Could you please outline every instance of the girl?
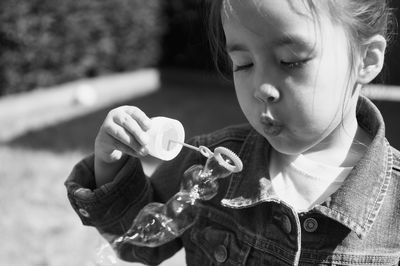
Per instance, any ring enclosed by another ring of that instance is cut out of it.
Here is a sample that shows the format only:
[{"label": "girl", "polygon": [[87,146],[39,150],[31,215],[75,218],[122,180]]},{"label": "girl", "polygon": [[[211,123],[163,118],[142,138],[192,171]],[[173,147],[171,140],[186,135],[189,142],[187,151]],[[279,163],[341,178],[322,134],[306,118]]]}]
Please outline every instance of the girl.
[{"label": "girl", "polygon": [[[157,248],[138,247],[127,244],[115,250],[122,259],[156,265],[185,247],[187,265],[398,265],[400,256],[400,153],[388,144],[381,115],[374,105],[360,94],[361,88],[379,74],[383,66],[390,13],[386,0],[313,1],[308,0],[213,0],[211,12],[211,33],[215,40],[214,47],[217,55],[225,56],[231,68],[238,101],[250,125],[234,126],[192,139],[189,144],[211,147],[225,146],[237,153],[244,163],[243,171],[221,181],[218,196],[200,204],[194,225],[179,238]],[[203,156],[185,149],[173,161],[163,164],[150,180],[143,173],[139,159],[146,155],[147,131],[151,126],[151,121],[140,109],[127,106],[110,111],[97,136],[94,155],[77,165],[66,182],[71,203],[85,224],[95,226],[110,242],[126,231],[139,210],[147,203],[153,201],[165,202],[179,190],[179,180],[185,170],[194,164],[204,163]]]}]

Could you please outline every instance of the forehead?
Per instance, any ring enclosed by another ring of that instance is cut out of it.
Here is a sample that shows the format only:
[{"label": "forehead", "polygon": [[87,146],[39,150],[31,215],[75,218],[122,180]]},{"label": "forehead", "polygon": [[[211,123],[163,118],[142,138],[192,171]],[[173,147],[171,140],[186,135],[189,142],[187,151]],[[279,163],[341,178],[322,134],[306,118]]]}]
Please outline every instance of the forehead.
[{"label": "forehead", "polygon": [[224,14],[229,16],[230,13],[234,13],[239,11],[243,13],[249,12],[254,15],[253,11],[256,10],[261,14],[267,16],[272,15],[278,11],[290,14],[296,13],[297,15],[306,16],[310,16],[310,6],[307,1],[303,0],[222,0],[222,9],[224,12]]},{"label": "forehead", "polygon": [[315,18],[306,2],[301,0],[223,0],[221,13],[223,23],[225,23],[234,20],[249,28],[254,28],[254,31],[258,32],[262,32],[266,30],[266,28],[273,25],[280,26],[280,30],[285,31],[285,26],[289,27],[301,22],[301,24],[314,24]]},{"label": "forehead", "polygon": [[325,24],[331,24],[328,14],[320,12],[320,7],[318,7],[318,15],[316,10],[312,10],[307,2],[302,0],[223,0],[221,11],[222,21],[226,35],[226,39],[228,44],[235,38],[236,34],[230,34],[240,30],[244,30],[252,35],[274,41],[274,36],[286,42],[292,37],[297,37],[293,39],[315,42],[316,32],[326,31]]}]

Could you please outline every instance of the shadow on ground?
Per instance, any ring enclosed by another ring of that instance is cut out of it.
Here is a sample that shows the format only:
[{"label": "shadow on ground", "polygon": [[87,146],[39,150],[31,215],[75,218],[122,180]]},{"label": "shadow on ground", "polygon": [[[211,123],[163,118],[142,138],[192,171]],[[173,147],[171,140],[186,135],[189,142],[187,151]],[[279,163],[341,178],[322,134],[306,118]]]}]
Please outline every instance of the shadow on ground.
[{"label": "shadow on ground", "polygon": [[[93,113],[66,121],[37,130],[27,132],[23,135],[11,140],[7,145],[14,147],[21,147],[35,149],[43,149],[58,152],[64,152],[78,150],[87,153],[92,152],[95,137],[101,124],[109,110],[120,105],[132,105],[137,106],[143,110],[150,116],[166,116],[180,120],[184,125],[187,138],[200,134],[210,132],[228,125],[246,122],[239,107],[232,84],[213,78],[209,80],[207,75],[191,75],[187,73],[173,73],[163,71],[161,80],[162,88],[155,93],[139,98],[129,99],[116,105],[108,106]],[[400,148],[400,124],[397,119],[400,109],[400,103],[381,101],[375,103],[381,111],[386,123],[387,131],[387,138],[394,147]]]},{"label": "shadow on ground", "polygon": [[233,87],[230,83],[218,79],[216,83],[214,78],[208,81],[209,75],[196,75],[179,78],[178,73],[161,73],[161,88],[156,92],[143,97],[133,99],[129,99],[116,105],[108,106],[95,112],[53,125],[36,130],[29,131],[5,144],[9,145],[7,146],[49,150],[57,152],[66,152],[76,150],[82,151],[88,153],[92,151],[95,137],[99,128],[107,114],[111,109],[120,105],[131,105],[139,107],[151,117],[156,116],[165,116],[180,120],[185,128],[187,138],[200,134],[209,132],[231,124],[241,123],[246,122],[238,105]]}]

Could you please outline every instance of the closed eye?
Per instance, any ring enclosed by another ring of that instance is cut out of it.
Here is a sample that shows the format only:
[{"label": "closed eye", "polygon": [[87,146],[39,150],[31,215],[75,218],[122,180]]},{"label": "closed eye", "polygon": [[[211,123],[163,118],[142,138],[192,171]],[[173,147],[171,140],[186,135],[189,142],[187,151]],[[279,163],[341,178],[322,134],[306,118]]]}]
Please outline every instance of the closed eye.
[{"label": "closed eye", "polygon": [[279,62],[284,66],[290,69],[293,69],[300,68],[307,64],[311,59],[312,58],[307,58],[307,59],[290,62],[283,61]]},{"label": "closed eye", "polygon": [[248,64],[236,66],[234,66],[233,72],[244,71],[242,70],[247,70],[253,66],[253,63],[250,63]]}]

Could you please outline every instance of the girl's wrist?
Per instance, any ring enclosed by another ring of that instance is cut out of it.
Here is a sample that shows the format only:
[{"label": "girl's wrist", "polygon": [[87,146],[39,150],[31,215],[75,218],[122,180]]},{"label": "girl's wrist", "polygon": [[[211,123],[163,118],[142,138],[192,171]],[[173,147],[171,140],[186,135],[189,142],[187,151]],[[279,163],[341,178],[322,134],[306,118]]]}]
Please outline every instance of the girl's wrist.
[{"label": "girl's wrist", "polygon": [[128,156],[124,154],[120,159],[112,162],[107,162],[95,156],[94,161],[94,174],[97,188],[107,183],[108,183],[112,182],[117,174],[123,166],[127,160]]}]

